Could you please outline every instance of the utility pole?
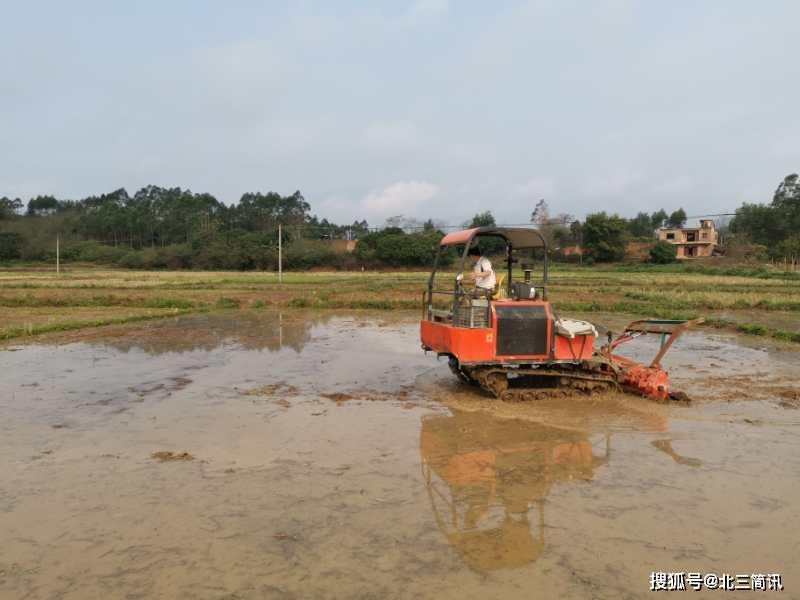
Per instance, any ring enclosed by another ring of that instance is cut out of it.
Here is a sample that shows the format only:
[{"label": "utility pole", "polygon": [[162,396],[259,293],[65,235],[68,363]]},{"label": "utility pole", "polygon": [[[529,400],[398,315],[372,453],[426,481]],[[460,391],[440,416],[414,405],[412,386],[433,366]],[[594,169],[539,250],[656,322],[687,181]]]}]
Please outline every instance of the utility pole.
[{"label": "utility pole", "polygon": [[60,234],[57,233],[56,246],[56,265],[57,275],[60,274]]},{"label": "utility pole", "polygon": [[278,263],[279,279],[279,283],[282,283],[282,226],[279,222],[278,227]]}]

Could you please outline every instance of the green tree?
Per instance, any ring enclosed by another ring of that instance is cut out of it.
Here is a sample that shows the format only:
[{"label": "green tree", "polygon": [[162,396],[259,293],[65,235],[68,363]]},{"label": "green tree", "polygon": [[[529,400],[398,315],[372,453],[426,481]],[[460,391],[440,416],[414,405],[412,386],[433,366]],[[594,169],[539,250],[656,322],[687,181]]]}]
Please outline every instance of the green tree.
[{"label": "green tree", "polygon": [[555,245],[561,248],[572,245],[572,233],[570,229],[562,226],[554,228],[553,233],[554,241]]},{"label": "green tree", "polygon": [[632,236],[640,238],[648,238],[652,237],[654,228],[652,224],[651,216],[644,212],[639,212],[636,216],[628,222],[628,228]]},{"label": "green tree", "polygon": [[790,235],[794,232],[800,231],[800,177],[796,172],[785,177],[778,187],[773,197],[772,205],[779,214],[786,236]]},{"label": "green tree", "polygon": [[745,203],[738,209],[730,225],[731,232],[736,235],[747,237],[754,243],[765,246],[778,243],[784,236],[784,226],[781,220],[779,212],[775,210],[773,206],[767,205]]},{"label": "green tree", "polygon": [[41,195],[29,200],[27,208],[27,214],[31,216],[39,216],[52,214],[58,211],[61,206],[59,202],[55,197],[48,195],[41,196]]},{"label": "green tree", "polygon": [[800,175],[793,173],[786,176],[775,191],[773,198],[773,203],[778,206],[788,201],[791,202],[795,202],[800,201]]},{"label": "green tree", "polygon": [[359,239],[363,236],[369,233],[369,226],[367,221],[362,219],[361,221],[354,221],[352,225],[348,227],[355,239]]},{"label": "green tree", "polygon": [[679,209],[670,214],[669,218],[667,220],[667,226],[674,228],[679,228],[683,227],[687,219],[687,216],[683,208],[679,208]]},{"label": "green tree", "polygon": [[494,217],[491,212],[488,210],[482,213],[478,213],[474,215],[469,225],[470,228],[481,227],[491,227],[496,226],[496,222]]},{"label": "green tree", "polygon": [[573,245],[581,245],[583,241],[583,225],[580,221],[576,220],[569,224],[570,236],[570,243]]},{"label": "green tree", "polygon": [[782,240],[778,245],[773,253],[773,256],[796,261],[800,261],[800,233]]},{"label": "green tree", "polygon": [[21,235],[15,232],[0,232],[0,260],[10,260],[19,258],[21,254],[22,240]]},{"label": "green tree", "polygon": [[738,209],[730,224],[730,230],[736,237],[767,248],[770,256],[775,259],[789,258],[794,256],[794,238],[800,230],[800,175],[793,173],[785,177],[778,186],[769,205],[745,203]]},{"label": "green tree", "polygon": [[652,213],[650,217],[651,223],[651,228],[654,230],[664,226],[664,224],[668,218],[668,215],[664,209],[659,209],[659,211]]},{"label": "green tree", "polygon": [[[499,237],[488,236],[480,239],[478,243],[482,253],[488,256],[497,256],[505,253],[506,244],[504,240]],[[494,217],[491,211],[487,211],[474,215],[469,226],[470,228],[479,227],[493,227],[497,225]]]},{"label": "green tree", "polygon": [[297,190],[294,194],[284,197],[274,192],[270,192],[266,194],[256,193],[247,193],[242,196],[239,203],[234,211],[234,220],[237,226],[244,230],[255,231],[261,231],[275,229],[279,223],[285,226],[301,226],[307,224],[310,219],[310,206],[301,193]]},{"label": "green tree", "polygon": [[570,224],[576,222],[575,216],[564,213],[560,213],[554,218],[550,219],[547,225],[546,232],[554,249],[557,247],[562,247],[571,244],[571,237]]},{"label": "green tree", "polygon": [[130,199],[126,190],[121,188],[110,193],[89,197],[80,202],[82,214],[79,220],[79,231],[88,237],[117,245],[122,244],[126,238],[127,220],[125,211]]},{"label": "green tree", "polygon": [[668,264],[676,261],[677,251],[676,246],[664,241],[659,241],[651,248],[649,253],[651,262],[658,264]]},{"label": "green tree", "polygon": [[624,259],[628,234],[625,219],[615,214],[610,216],[603,212],[587,215],[583,230],[584,247],[588,255],[596,261],[603,262],[618,261]]},{"label": "green tree", "polygon": [[2,197],[0,200],[0,220],[8,220],[16,217],[22,208],[23,204],[19,198],[13,199],[6,197]]}]

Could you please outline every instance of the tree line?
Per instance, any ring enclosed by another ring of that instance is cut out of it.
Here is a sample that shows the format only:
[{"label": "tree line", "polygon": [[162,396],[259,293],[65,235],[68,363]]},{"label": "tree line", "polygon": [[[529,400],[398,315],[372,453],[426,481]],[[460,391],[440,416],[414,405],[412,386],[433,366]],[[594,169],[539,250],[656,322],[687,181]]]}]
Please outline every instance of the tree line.
[{"label": "tree line", "polygon": [[245,193],[235,205],[227,206],[208,193],[194,193],[189,190],[146,186],[131,195],[124,189],[79,200],[61,200],[51,196],[37,196],[29,200],[25,211],[21,199],[0,198],[0,259],[49,260],[54,258],[56,234],[61,238],[63,259],[104,263],[137,268],[265,269],[275,268],[279,223],[283,228],[282,241],[299,268],[315,262],[334,260],[325,244],[293,243],[365,235],[368,226],[365,220],[347,225],[338,225],[310,214],[310,205],[299,191],[286,196],[275,193]]},{"label": "tree line", "polygon": [[[145,186],[132,196],[124,189],[79,200],[59,200],[52,196],[38,196],[31,199],[23,216],[29,219],[48,217],[59,224],[63,235],[139,249],[174,244],[191,243],[194,239],[212,234],[222,234],[273,231],[280,222],[286,227],[308,226],[324,229],[331,235],[340,235],[347,228],[357,231],[367,228],[365,221],[342,227],[310,215],[310,206],[299,191],[286,197],[276,193],[245,193],[237,204],[227,206],[208,193],[197,194],[180,188],[163,188],[156,186]],[[21,199],[0,198],[0,219],[12,219],[19,215],[22,207]],[[31,222],[43,223],[40,219]]]},{"label": "tree line", "polygon": [[[56,235],[60,236],[63,260],[93,262],[132,268],[273,269],[277,267],[278,225],[282,225],[282,240],[286,268],[302,269],[316,267],[342,268],[421,267],[429,265],[445,226],[430,220],[423,223],[399,215],[388,219],[381,229],[371,228],[364,218],[342,226],[317,217],[300,191],[285,196],[274,192],[243,194],[238,203],[228,206],[210,194],[150,185],[131,195],[124,189],[76,200],[62,200],[50,195],[38,195],[25,203],[19,198],[0,197],[0,260],[46,261],[54,259]],[[640,212],[633,219],[603,212],[588,214],[583,222],[566,213],[552,215],[547,202],[541,199],[533,209],[529,219],[544,235],[555,259],[606,262],[623,260],[630,241],[652,241],[658,227],[682,227],[688,219],[685,210]],[[730,248],[745,248],[750,255],[776,259],[800,255],[800,182],[796,173],[783,179],[769,204],[744,204],[730,223]],[[675,260],[674,246],[659,243],[650,254],[655,263]],[[496,225],[494,216],[488,211],[476,215],[462,226]],[[344,252],[329,240],[359,240],[353,252]],[[502,244],[483,242],[489,254],[502,252]],[[582,252],[569,251],[578,246]]]},{"label": "tree line", "polygon": [[785,260],[800,261],[800,175],[793,173],[785,177],[777,187],[769,204],[754,204],[746,203],[736,211],[736,215],[730,225],[730,229],[742,245],[752,244],[756,250],[774,260]]}]

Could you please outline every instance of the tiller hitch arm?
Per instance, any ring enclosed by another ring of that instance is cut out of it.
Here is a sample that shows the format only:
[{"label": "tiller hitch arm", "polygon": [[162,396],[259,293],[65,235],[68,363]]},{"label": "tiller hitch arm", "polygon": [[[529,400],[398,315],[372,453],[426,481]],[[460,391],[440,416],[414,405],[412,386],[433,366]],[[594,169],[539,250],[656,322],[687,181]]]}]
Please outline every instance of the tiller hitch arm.
[{"label": "tiller hitch arm", "polygon": [[[626,390],[661,400],[676,399],[685,399],[685,395],[680,393],[670,393],[668,377],[661,365],[661,361],[672,345],[683,332],[705,321],[701,318],[692,320],[639,320],[631,322],[617,338],[612,340],[609,333],[609,343],[599,351],[609,362],[616,374],[620,384]],[[660,349],[648,367],[623,356],[613,354],[612,351],[620,345],[647,334],[659,334],[661,338]]]}]

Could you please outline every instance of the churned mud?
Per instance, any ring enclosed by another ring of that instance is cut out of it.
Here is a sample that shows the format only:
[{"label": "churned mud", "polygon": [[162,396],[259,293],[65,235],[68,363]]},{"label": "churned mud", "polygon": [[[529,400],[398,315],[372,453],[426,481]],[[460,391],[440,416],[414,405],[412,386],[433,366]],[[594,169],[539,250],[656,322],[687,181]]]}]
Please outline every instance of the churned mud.
[{"label": "churned mud", "polygon": [[[665,361],[675,386],[691,396],[691,404],[661,404],[626,395],[610,394],[505,404],[455,380],[445,362],[420,352],[415,315],[239,312],[173,318],[141,325],[51,336],[41,343],[0,347],[0,598],[636,598],[649,596],[650,572],[781,573],[786,597],[800,597],[798,490],[800,486],[799,352],[790,346],[697,330],[680,340]],[[638,359],[653,356],[658,341],[643,339],[625,349]],[[718,597],[717,590],[692,597]]]}]

